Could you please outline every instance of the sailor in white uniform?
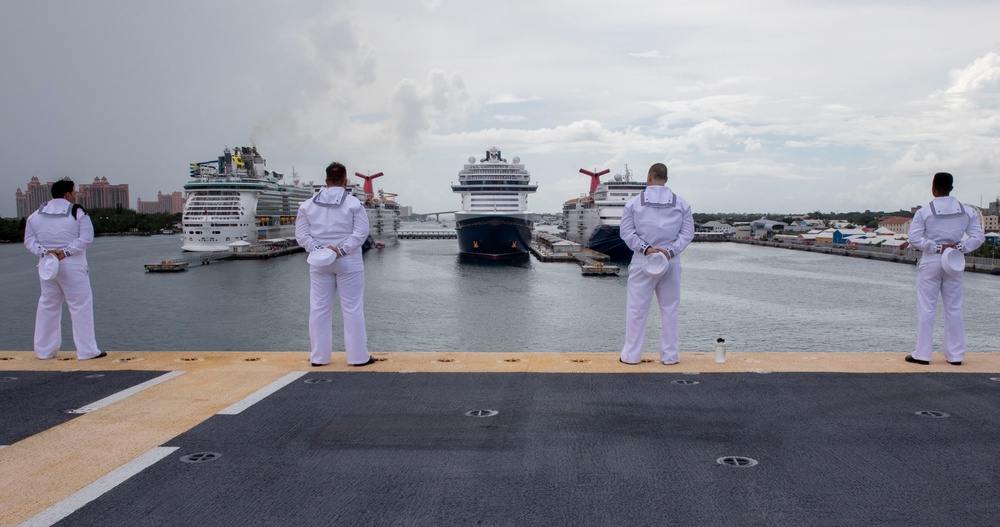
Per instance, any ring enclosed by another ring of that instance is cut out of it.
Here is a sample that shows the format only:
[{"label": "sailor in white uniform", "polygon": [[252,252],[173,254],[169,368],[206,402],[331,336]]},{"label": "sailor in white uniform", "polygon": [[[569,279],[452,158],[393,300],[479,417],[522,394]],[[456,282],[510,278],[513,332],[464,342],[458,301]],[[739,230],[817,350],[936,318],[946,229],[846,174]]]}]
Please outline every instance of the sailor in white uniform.
[{"label": "sailor in white uniform", "polygon": [[[668,179],[667,168],[663,163],[655,163],[648,171],[646,188],[626,203],[622,214],[620,236],[634,252],[629,268],[625,341],[619,360],[627,364],[640,364],[645,339],[646,321],[652,297],[655,291],[662,319],[659,341],[659,359],[664,365],[679,363],[678,331],[681,267],[680,254],[694,238],[694,224],[690,205],[665,186]],[[668,258],[669,266],[664,274],[654,278],[643,271],[643,263],[647,255],[656,252],[663,253]]]},{"label": "sailor in white uniform", "polygon": [[962,365],[967,346],[963,315],[963,274],[951,275],[945,271],[941,262],[943,251],[949,247],[966,254],[974,251],[985,242],[982,227],[977,213],[950,196],[953,186],[953,176],[948,173],[936,173],[933,179],[932,192],[934,198],[929,204],[920,208],[914,216],[909,229],[909,244],[923,252],[919,262],[916,289],[917,317],[917,341],[915,351],[904,359],[908,362],[926,365],[931,361],[934,317],[939,293],[942,299],[944,314],[944,332],[942,340],[943,353],[947,362],[954,365]]},{"label": "sailor in white uniform", "polygon": [[29,216],[26,222],[24,244],[27,249],[41,259],[50,254],[58,258],[58,270],[54,278],[40,280],[41,292],[37,308],[34,335],[34,350],[37,357],[44,360],[54,358],[60,349],[62,337],[61,328],[62,306],[65,300],[70,313],[77,358],[83,360],[106,356],[96,344],[93,310],[93,301],[86,250],[93,240],[94,232],[92,222],[84,209],[76,204],[73,181],[63,180],[54,183],[50,192],[54,199],[45,203],[36,211]]},{"label": "sailor in white uniform", "polygon": [[339,295],[344,327],[344,345],[348,364],[359,366],[375,363],[375,359],[368,353],[363,301],[364,291],[364,271],[361,248],[370,233],[367,215],[361,202],[346,191],[347,175],[345,166],[334,161],[326,169],[326,188],[301,204],[296,219],[296,237],[299,244],[309,252],[327,248],[334,250],[337,258],[329,265],[310,265],[310,310],[309,329],[311,348],[311,362],[313,366],[327,365],[331,360],[333,341],[333,310],[335,297]]}]

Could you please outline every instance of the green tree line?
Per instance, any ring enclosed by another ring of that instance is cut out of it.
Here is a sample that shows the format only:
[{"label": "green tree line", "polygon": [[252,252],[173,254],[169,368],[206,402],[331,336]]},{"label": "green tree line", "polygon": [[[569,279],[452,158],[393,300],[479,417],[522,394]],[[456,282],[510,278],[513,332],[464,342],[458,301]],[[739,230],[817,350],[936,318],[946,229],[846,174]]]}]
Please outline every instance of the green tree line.
[{"label": "green tree line", "polygon": [[[158,213],[150,214],[142,214],[130,209],[96,209],[88,211],[95,230],[95,234],[102,235],[136,232],[143,233],[157,233],[164,229],[170,229],[181,220],[181,214]],[[25,219],[0,218],[0,242],[22,243],[24,238]]]}]

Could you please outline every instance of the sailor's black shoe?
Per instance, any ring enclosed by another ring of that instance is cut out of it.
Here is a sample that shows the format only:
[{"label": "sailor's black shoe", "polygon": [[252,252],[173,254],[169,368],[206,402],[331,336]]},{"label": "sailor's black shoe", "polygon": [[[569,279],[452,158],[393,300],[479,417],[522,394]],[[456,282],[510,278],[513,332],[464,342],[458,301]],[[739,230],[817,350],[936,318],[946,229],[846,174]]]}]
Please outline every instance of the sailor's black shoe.
[{"label": "sailor's black shoe", "polygon": [[914,358],[912,355],[908,355],[905,357],[905,361],[907,362],[924,365],[929,365],[931,361],[927,361]]},{"label": "sailor's black shoe", "polygon": [[949,364],[957,366],[962,365],[962,361],[947,361]]},{"label": "sailor's black shoe", "polygon": [[316,367],[326,366],[324,365],[326,364],[311,363],[311,366]]},{"label": "sailor's black shoe", "polygon": [[627,365],[637,365],[641,363],[629,363],[625,361],[620,358],[619,357],[619,362],[620,362]]},{"label": "sailor's black shoe", "polygon": [[372,356],[370,356],[367,362],[356,364],[352,364],[352,366],[358,367],[372,364],[378,362],[378,361],[379,360]]}]

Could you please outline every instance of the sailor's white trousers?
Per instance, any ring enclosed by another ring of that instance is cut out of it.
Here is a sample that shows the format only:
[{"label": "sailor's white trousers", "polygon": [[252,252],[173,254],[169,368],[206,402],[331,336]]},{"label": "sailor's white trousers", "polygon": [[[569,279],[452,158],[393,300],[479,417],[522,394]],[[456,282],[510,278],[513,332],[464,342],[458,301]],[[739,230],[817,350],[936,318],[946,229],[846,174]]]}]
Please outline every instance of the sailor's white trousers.
[{"label": "sailor's white trousers", "polygon": [[326,266],[310,266],[310,308],[309,329],[311,349],[310,359],[313,364],[328,364],[331,360],[333,341],[333,310],[335,301],[338,296],[342,313],[344,332],[344,346],[348,364],[363,364],[369,360],[363,303],[364,291],[364,270],[356,265],[349,266],[346,257]]},{"label": "sailor's white trousers", "polygon": [[655,292],[661,316],[661,328],[659,338],[659,360],[665,364],[674,364],[679,362],[679,345],[678,326],[680,295],[681,266],[679,256],[670,260],[668,270],[660,277],[652,277],[643,271],[641,259],[633,260],[629,267],[629,275],[627,283],[627,296],[625,342],[620,357],[622,361],[633,364],[641,362],[646,330],[646,323],[652,298]]},{"label": "sailor's white trousers", "polygon": [[39,359],[50,359],[55,357],[61,346],[62,340],[61,320],[63,302],[67,304],[71,319],[73,337],[78,359],[91,359],[101,354],[96,342],[93,309],[93,299],[89,276],[89,269],[85,255],[75,255],[60,261],[57,275],[50,280],[40,280],[41,290],[36,313],[34,336],[34,352]]},{"label": "sailor's white trousers", "polygon": [[919,261],[916,288],[917,331],[917,346],[912,356],[916,359],[930,361],[932,353],[934,319],[938,297],[942,299],[944,315],[944,330],[942,340],[942,349],[946,360],[950,362],[958,362],[963,360],[967,347],[967,343],[963,314],[963,273],[953,276],[944,271],[941,262],[941,255],[925,253]]}]

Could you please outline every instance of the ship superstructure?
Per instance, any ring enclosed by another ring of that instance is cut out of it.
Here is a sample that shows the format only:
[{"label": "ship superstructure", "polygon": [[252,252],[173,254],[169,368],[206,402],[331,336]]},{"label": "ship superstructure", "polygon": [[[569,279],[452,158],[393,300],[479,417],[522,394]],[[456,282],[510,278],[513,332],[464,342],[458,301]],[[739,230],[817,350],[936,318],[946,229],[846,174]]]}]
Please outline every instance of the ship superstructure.
[{"label": "ship superstructure", "polygon": [[620,228],[622,213],[628,200],[642,192],[646,185],[645,181],[636,181],[632,179],[632,173],[626,164],[622,174],[615,175],[610,181],[600,181],[600,177],[611,171],[593,172],[581,169],[581,172],[591,177],[590,192],[563,204],[563,220],[566,238],[589,248],[608,255],[614,260],[623,260],[631,257],[632,251],[620,237]]},{"label": "ship superstructure", "polygon": [[475,157],[470,157],[469,161],[459,173],[458,184],[452,184],[452,191],[461,195],[461,210],[455,213],[456,229],[460,252],[464,254],[496,259],[527,255],[533,227],[532,214],[528,211],[527,196],[537,190],[537,185],[531,184],[531,175],[515,156],[510,163],[503,158],[499,149],[492,147],[486,152],[486,156],[477,163]]},{"label": "ship superstructure", "polygon": [[352,193],[364,204],[369,220],[371,245],[377,248],[384,247],[388,244],[396,243],[400,226],[400,207],[394,199],[398,194],[384,192],[381,188],[376,194],[371,181],[385,174],[381,172],[372,175],[367,175],[355,172],[355,176],[362,178],[364,183],[360,190],[356,184],[352,184]]},{"label": "ship superstructure", "polygon": [[294,224],[299,204],[313,195],[310,188],[300,185],[297,176],[289,183],[285,183],[283,174],[266,170],[265,160],[254,147],[238,147],[231,150],[226,147],[222,156],[215,160],[191,164],[190,176],[194,179],[184,186],[186,200],[182,220],[182,249],[188,251],[211,251],[228,250],[231,243],[241,241],[252,243],[280,238],[294,239]]}]

